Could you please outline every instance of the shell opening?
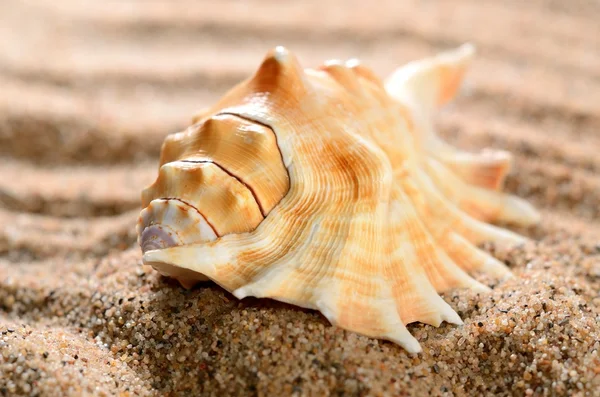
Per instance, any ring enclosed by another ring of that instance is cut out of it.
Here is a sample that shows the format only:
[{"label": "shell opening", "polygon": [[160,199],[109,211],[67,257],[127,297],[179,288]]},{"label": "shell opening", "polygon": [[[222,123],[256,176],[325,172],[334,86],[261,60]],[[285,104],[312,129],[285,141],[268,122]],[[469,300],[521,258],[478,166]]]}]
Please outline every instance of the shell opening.
[{"label": "shell opening", "polygon": [[174,246],[181,245],[181,242],[174,231],[169,227],[165,225],[156,224],[145,228],[142,232],[140,243],[143,254],[144,253],[151,250],[166,248]]},{"label": "shell opening", "polygon": [[[179,199],[168,198],[154,199],[142,211],[137,223],[138,242],[143,252],[194,243],[213,241],[218,237],[214,230],[201,213],[193,206]],[[162,275],[176,278],[186,288],[190,288],[198,282],[209,280],[204,275],[161,262],[148,262],[144,260],[144,264],[151,266]]]},{"label": "shell opening", "polygon": [[[213,241],[218,237],[213,228],[199,211],[189,204],[178,199],[161,198],[153,200],[148,205],[141,213],[137,223],[138,242],[143,252],[194,243]],[[179,269],[167,264],[143,261],[145,265],[150,265],[164,275],[178,278],[186,286],[207,278],[198,274],[194,275],[190,274],[182,275]]]}]

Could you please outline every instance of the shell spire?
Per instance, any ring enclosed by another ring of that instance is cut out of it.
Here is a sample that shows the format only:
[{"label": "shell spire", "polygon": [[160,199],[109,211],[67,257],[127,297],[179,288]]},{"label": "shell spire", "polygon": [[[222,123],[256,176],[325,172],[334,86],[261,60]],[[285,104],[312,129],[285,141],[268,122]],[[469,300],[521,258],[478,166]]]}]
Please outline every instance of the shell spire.
[{"label": "shell spire", "polygon": [[505,265],[475,246],[489,240],[507,244],[521,243],[526,238],[486,222],[505,221],[527,225],[539,219],[537,213],[527,202],[499,191],[511,158],[502,152],[470,154],[451,147],[436,136],[430,113],[454,96],[473,52],[471,46],[405,66],[385,83],[357,61],[330,62],[316,69],[302,69],[293,54],[280,46],[268,54],[256,74],[227,92],[215,105],[202,113],[188,130],[169,136],[163,146],[158,180],[144,192],[144,207],[137,226],[145,263],[189,286],[206,276],[241,299],[247,296],[266,297],[321,311],[334,325],[369,336],[390,340],[415,353],[421,347],[404,325],[417,321],[437,326],[443,321],[462,324],[460,317],[437,293],[454,288],[471,288],[483,292],[489,289],[468,274],[479,271],[503,278],[511,275]]},{"label": "shell spire", "polygon": [[252,92],[251,96],[248,99],[254,107],[263,104],[268,104],[272,98],[276,98],[280,100],[293,99],[305,96],[310,89],[309,84],[306,78],[303,70],[294,54],[284,47],[279,46],[268,52],[255,74],[247,81],[236,87],[221,100],[216,106],[219,107],[223,106],[225,102],[238,102],[230,97],[241,94],[245,96]]},{"label": "shell spire", "polygon": [[280,83],[279,86],[284,87],[290,86],[289,80],[296,82],[302,81],[303,71],[296,57],[286,47],[279,46],[268,52],[253,78],[254,82],[265,81],[268,83]]}]

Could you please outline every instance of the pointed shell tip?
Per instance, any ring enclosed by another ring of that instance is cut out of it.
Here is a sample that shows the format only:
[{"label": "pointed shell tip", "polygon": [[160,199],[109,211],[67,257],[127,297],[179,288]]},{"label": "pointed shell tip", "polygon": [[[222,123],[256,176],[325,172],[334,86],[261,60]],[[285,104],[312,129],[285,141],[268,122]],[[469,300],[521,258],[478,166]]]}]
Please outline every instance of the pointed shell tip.
[{"label": "pointed shell tip", "polygon": [[154,262],[164,262],[165,259],[163,253],[161,249],[153,249],[155,250],[150,250],[145,252],[142,257],[143,263],[146,264]]},{"label": "pointed shell tip", "polygon": [[233,291],[232,294],[237,298],[241,300],[250,295],[251,295],[251,292],[246,287],[242,287]]},{"label": "pointed shell tip", "polygon": [[350,68],[352,68],[356,67],[360,65],[360,60],[356,58],[353,58],[346,61],[346,66]]},{"label": "pointed shell tip", "polygon": [[416,339],[412,338],[411,340],[402,341],[398,341],[399,344],[409,353],[416,354],[421,353],[423,349],[419,343]]},{"label": "pointed shell tip", "polygon": [[278,62],[283,63],[287,61],[289,57],[289,52],[287,48],[283,46],[277,46],[274,50],[273,52],[273,56]]}]

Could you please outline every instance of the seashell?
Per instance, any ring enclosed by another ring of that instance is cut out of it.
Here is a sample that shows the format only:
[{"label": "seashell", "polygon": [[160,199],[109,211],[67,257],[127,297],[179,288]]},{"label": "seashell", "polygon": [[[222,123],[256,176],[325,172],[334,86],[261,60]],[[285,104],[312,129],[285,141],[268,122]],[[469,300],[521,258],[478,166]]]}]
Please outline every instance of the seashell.
[{"label": "seashell", "polygon": [[443,321],[461,325],[461,318],[437,293],[454,288],[490,289],[472,278],[470,272],[484,272],[501,278],[511,274],[504,264],[476,247],[485,240],[511,244],[522,242],[526,238],[488,223],[497,221],[528,225],[538,222],[539,214],[524,200],[499,192],[512,160],[508,152],[489,150],[476,154],[459,151],[436,136],[432,120],[437,109],[455,96],[474,51],[472,46],[465,45],[455,50],[403,66],[384,82],[357,61],[331,61],[318,68],[303,70],[294,56],[281,46],[269,53],[255,74],[229,91],[214,106],[201,112],[187,130],[168,136],[163,144],[158,179],[142,193],[143,208],[137,227],[144,262],[188,287],[208,277],[240,299],[248,296],[265,297],[320,311],[335,325],[368,336],[390,340],[415,353],[421,347],[404,325],[417,321],[437,326]]}]

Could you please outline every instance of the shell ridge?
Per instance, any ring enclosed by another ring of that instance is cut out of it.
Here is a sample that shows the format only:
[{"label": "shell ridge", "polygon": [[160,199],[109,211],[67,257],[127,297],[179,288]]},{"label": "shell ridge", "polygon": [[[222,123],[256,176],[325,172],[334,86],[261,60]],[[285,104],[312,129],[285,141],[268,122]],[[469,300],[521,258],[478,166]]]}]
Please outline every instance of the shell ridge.
[{"label": "shell ridge", "polygon": [[440,188],[441,192],[461,209],[474,218],[484,221],[492,222],[499,221],[513,223],[518,223],[526,226],[532,224],[539,222],[539,215],[535,209],[520,198],[475,186],[466,184],[458,177],[453,174],[442,164],[436,160],[430,158],[426,164],[426,168],[430,171],[429,174]]},{"label": "shell ridge", "polygon": [[220,165],[219,163],[212,160],[179,160],[183,162],[195,164],[213,164],[219,168],[219,169],[227,174],[231,177],[235,179],[249,190],[253,197],[255,201],[262,213],[263,217],[266,216],[266,212],[257,196],[255,189],[241,178],[232,172]]},{"label": "shell ridge", "polygon": [[[234,116],[247,121],[258,124],[264,127],[269,129],[273,134],[275,140],[275,144],[279,154],[281,161],[285,168],[288,175],[288,181],[289,179],[289,173],[288,168],[283,155],[279,141],[280,139],[272,126],[256,118],[252,118],[245,115],[229,111],[222,111],[216,114],[219,115],[229,115]],[[290,191],[288,187],[288,191],[286,194]],[[276,205],[280,202],[278,202],[274,205]],[[283,199],[284,195],[281,199]],[[265,216],[267,215],[263,213]]]},{"label": "shell ridge", "polygon": [[229,234],[221,237],[213,242],[188,244],[188,245],[165,248],[159,250],[147,251],[143,256],[144,262],[153,262],[163,263],[194,271],[202,274],[214,281],[227,290],[233,291],[246,281],[240,275],[244,269],[240,269],[240,264],[238,260],[239,252],[245,248],[253,245],[244,240],[240,241],[237,237],[240,235]]},{"label": "shell ridge", "polygon": [[354,95],[364,95],[364,88],[359,82],[357,74],[352,71],[352,69],[348,68],[345,63],[338,60],[333,61],[329,61],[319,67],[318,70],[326,73],[334,81]]},{"label": "shell ridge", "polygon": [[[249,110],[247,105],[239,105],[225,108],[224,110],[219,113],[224,114],[230,114],[265,126],[271,129],[274,133],[275,137],[285,168],[288,169],[288,175],[289,173],[289,166],[291,163],[294,156],[292,155],[291,145],[285,145],[281,135],[282,134],[278,134],[278,130],[287,128],[285,125],[279,126],[274,123],[274,120],[262,112],[253,111]],[[285,149],[289,146],[288,150]]]},{"label": "shell ridge", "polygon": [[471,217],[459,209],[452,203],[444,199],[443,195],[436,189],[431,180],[427,175],[419,170],[414,170],[413,176],[414,176],[413,182],[419,191],[423,191],[423,197],[427,199],[420,207],[420,212],[431,214],[430,218],[435,219],[438,224],[447,224],[472,243],[477,244],[487,241],[491,241],[505,243],[520,243],[525,241],[525,238],[514,233],[477,220]]},{"label": "shell ridge", "polygon": [[431,150],[431,152],[436,159],[440,161],[466,183],[471,185],[493,190],[500,191],[503,185],[507,175],[511,168],[512,164],[512,156],[508,152],[501,150],[495,150],[485,149],[478,153],[472,153],[455,150],[449,151]]},{"label": "shell ridge", "polygon": [[[440,292],[450,288],[455,285],[462,286],[478,286],[473,279],[456,266],[447,256],[443,250],[438,248],[437,240],[431,231],[431,227],[423,222],[416,211],[409,205],[404,205],[405,211],[411,211],[407,218],[403,223],[408,239],[413,242],[413,246],[416,252],[416,258],[420,258],[420,263],[415,263],[414,267],[424,269],[428,279],[434,287],[436,291]],[[405,203],[410,203],[410,199],[406,193],[402,192],[401,188],[398,188],[399,197]]]},{"label": "shell ridge", "polygon": [[[336,285],[330,285],[322,293],[316,304],[319,310],[328,320],[333,325],[346,329],[350,329],[363,335],[370,336],[378,335],[378,337],[391,341],[401,346],[411,353],[417,353],[422,351],[420,344],[410,333],[398,315],[396,310],[388,310],[386,315],[380,314],[386,319],[385,323],[386,329],[379,332],[369,332],[369,328],[363,329],[357,329],[355,324],[349,323],[345,323],[350,319],[339,317],[340,311],[334,307],[329,303],[338,301],[340,295],[344,295],[338,289]],[[373,307],[371,311],[361,311],[359,321],[363,324],[367,324],[371,325],[375,322],[370,323],[369,320],[373,318],[374,313],[381,312],[383,308]]]},{"label": "shell ridge", "polygon": [[430,57],[408,63],[395,71],[385,82],[385,88],[392,97],[405,101],[409,98],[418,103],[429,116],[440,106],[446,103],[456,95],[467,67],[473,57],[475,50],[473,45],[465,44],[459,48]]},{"label": "shell ridge", "polygon": [[493,276],[501,278],[507,277],[512,274],[509,268],[503,263],[486,252],[471,244],[462,236],[454,232],[450,232],[444,242],[445,247],[451,258],[462,258],[461,262],[457,264],[467,271],[479,271],[484,270]]},{"label": "shell ridge", "polygon": [[191,203],[187,201],[180,198],[174,197],[161,197],[160,200],[171,200],[180,202],[192,208],[202,216],[208,225],[217,236],[219,236],[219,234],[216,230],[215,228],[203,213],[196,207]]}]

